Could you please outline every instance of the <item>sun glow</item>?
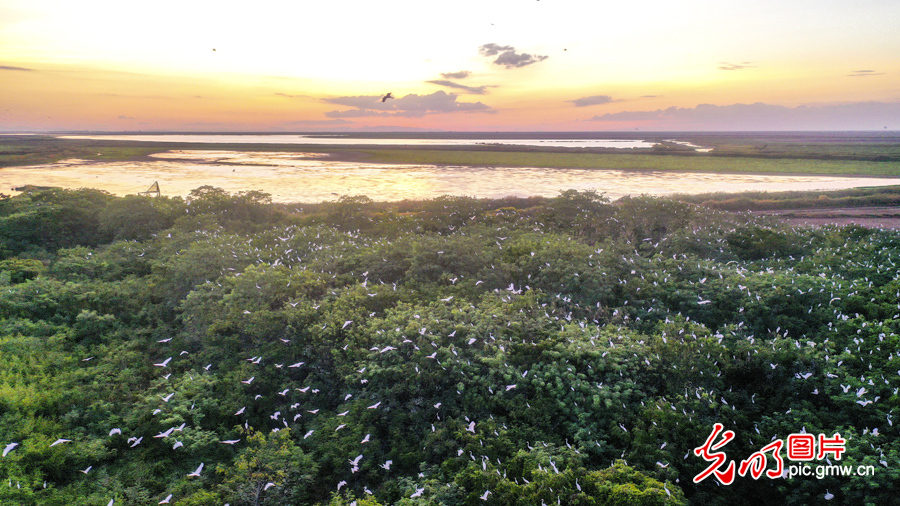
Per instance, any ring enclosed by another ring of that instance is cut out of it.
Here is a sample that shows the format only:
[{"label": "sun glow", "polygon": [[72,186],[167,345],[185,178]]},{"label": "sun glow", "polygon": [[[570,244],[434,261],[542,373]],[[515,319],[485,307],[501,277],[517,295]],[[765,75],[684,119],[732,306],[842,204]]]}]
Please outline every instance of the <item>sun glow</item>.
[{"label": "sun glow", "polygon": [[[249,5],[163,0],[150,4],[95,0],[75,3],[49,0],[10,0],[0,10],[0,106],[4,128],[186,129],[216,127],[280,129],[319,126],[346,127],[384,125],[436,128],[445,123],[467,129],[573,128],[600,114],[714,103],[721,105],[764,102],[794,107],[807,103],[900,101],[900,37],[895,29],[900,16],[887,2],[873,1],[849,11],[804,1],[775,9],[773,2],[741,2],[734,6],[703,0],[681,5],[652,1],[640,9],[624,5],[606,6],[600,16],[579,0],[527,3],[505,1],[486,3],[469,0],[434,7],[400,0],[387,7],[354,1],[302,3],[271,0]],[[398,99],[382,106],[338,105],[333,99],[380,96],[390,90]],[[611,100],[577,108],[573,100],[606,95]],[[492,44],[495,52],[479,49]]]}]

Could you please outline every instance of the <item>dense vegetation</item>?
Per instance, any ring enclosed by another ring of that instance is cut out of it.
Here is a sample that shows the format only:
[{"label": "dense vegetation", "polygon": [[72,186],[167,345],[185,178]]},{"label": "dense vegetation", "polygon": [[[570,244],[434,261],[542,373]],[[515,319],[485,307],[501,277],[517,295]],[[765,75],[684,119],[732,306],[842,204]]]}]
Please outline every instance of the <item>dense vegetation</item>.
[{"label": "dense vegetation", "polygon": [[[42,190],[0,200],[0,446],[0,505],[176,504],[180,505],[415,504],[816,504],[831,495],[842,504],[895,504],[900,446],[893,418],[897,409],[900,234],[856,227],[791,230],[673,200],[642,197],[610,202],[595,193],[568,191],[553,199],[492,202],[452,196],[414,204],[377,205],[364,197],[349,197],[301,211],[268,203],[268,196],[254,191],[235,195],[204,186],[185,198],[116,197],[94,190]],[[738,477],[732,485],[691,480],[709,464],[691,451],[703,444],[717,421],[737,435],[723,451],[737,462],[790,433],[840,434],[848,440],[841,464],[875,466],[874,476],[781,479]]]}]

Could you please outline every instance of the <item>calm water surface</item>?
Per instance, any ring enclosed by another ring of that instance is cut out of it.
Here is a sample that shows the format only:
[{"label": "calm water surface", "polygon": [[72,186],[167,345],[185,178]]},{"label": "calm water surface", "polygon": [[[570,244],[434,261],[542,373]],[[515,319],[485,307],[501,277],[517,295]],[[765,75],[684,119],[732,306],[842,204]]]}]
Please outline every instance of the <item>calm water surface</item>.
[{"label": "calm water surface", "polygon": [[581,148],[614,148],[621,149],[652,148],[655,143],[643,140],[627,139],[557,138],[525,138],[507,139],[494,137],[490,138],[448,138],[444,137],[424,138],[380,138],[334,135],[267,134],[263,135],[243,134],[139,134],[135,135],[98,135],[59,136],[68,139],[93,139],[177,143],[273,144],[320,145],[367,145],[390,146],[452,146],[503,145]]},{"label": "calm water surface", "polygon": [[269,193],[276,202],[317,202],[333,200],[342,195],[365,195],[375,200],[429,199],[446,194],[490,198],[509,196],[554,196],[566,189],[594,189],[614,199],[625,195],[687,193],[842,189],[862,186],[899,185],[900,178],[883,178],[725,174],[617,170],[374,164],[328,160],[327,155],[275,152],[187,151],[176,150],[158,154],[152,162],[93,162],[70,160],[48,165],[0,169],[0,191],[8,194],[10,187],[28,184],[71,188],[90,187],[105,190],[117,195],[133,194],[146,189],[157,180],[163,194],[185,196],[193,189],[203,185],[219,187],[231,192],[257,190]]}]

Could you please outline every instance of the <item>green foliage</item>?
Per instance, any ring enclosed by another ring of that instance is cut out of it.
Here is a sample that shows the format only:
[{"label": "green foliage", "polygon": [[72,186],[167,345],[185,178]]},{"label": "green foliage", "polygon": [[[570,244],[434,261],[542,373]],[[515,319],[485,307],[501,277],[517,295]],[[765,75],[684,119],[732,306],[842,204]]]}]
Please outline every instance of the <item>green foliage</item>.
[{"label": "green foliage", "polygon": [[40,260],[30,259],[9,258],[0,262],[0,274],[7,283],[18,284],[34,278],[46,271],[45,265]]},{"label": "green foliage", "polygon": [[291,437],[290,428],[268,435],[248,429],[238,431],[239,436],[245,437],[246,445],[237,455],[229,466],[220,466],[216,471],[224,476],[220,486],[225,495],[234,505],[250,505],[255,506],[305,503],[313,495],[309,489],[313,487],[313,478],[316,473],[316,466],[311,457],[296,447]]},{"label": "green foliage", "polygon": [[184,206],[180,199],[174,199],[166,197],[153,198],[140,196],[126,196],[111,203],[102,211],[99,217],[101,230],[111,235],[115,240],[143,240],[149,238],[152,234],[171,227],[178,216],[184,212]]},{"label": "green foliage", "polygon": [[[900,448],[894,428],[900,365],[900,283],[896,278],[900,241],[898,233],[860,228],[787,229],[731,220],[723,214],[664,199],[638,197],[611,203],[595,192],[563,192],[555,200],[489,202],[453,196],[400,206],[350,197],[292,217],[257,194],[232,194],[210,187],[196,190],[189,202],[113,197],[93,193],[26,195],[3,201],[3,218],[34,220],[46,203],[86,206],[99,218],[92,235],[52,243],[16,242],[19,253],[0,261],[0,449],[17,442],[0,464],[0,505],[155,504],[172,494],[171,504],[580,504],[810,504],[829,491],[846,504],[891,504]],[[846,464],[875,466],[876,475],[788,481],[739,477],[731,486],[691,482],[708,464],[694,453],[718,421],[737,434],[724,450],[733,461],[746,458],[776,438],[800,431],[847,436]],[[128,216],[143,217],[141,226],[125,226]]]},{"label": "green foliage", "polygon": [[110,236],[101,230],[99,217],[99,213],[114,197],[103,191],[91,189],[66,190],[60,189],[48,189],[28,193],[16,198],[4,208],[0,220],[0,255],[4,258],[40,248],[51,250],[79,245],[95,246],[108,240]]}]

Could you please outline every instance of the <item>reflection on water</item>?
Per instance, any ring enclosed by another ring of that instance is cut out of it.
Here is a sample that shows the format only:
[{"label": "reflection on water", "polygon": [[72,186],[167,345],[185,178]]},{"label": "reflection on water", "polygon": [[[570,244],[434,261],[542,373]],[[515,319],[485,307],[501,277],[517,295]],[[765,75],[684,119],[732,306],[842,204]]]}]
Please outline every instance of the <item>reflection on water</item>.
[{"label": "reflection on water", "polygon": [[186,196],[191,190],[203,185],[219,187],[231,192],[257,190],[269,193],[276,202],[318,202],[335,199],[341,195],[366,195],[375,200],[429,199],[446,194],[490,198],[509,196],[554,196],[564,189],[597,190],[614,199],[625,195],[755,191],[824,190],[868,186],[900,184],[900,178],[881,178],[728,174],[582,169],[564,169],[380,164],[334,161],[317,155],[277,152],[169,151],[158,155],[155,161],[102,163],[70,160],[48,165],[0,169],[0,190],[22,185],[59,186],[68,188],[91,187],[105,190],[117,195],[136,194],[158,180],[163,194]]},{"label": "reflection on water", "polygon": [[90,139],[178,143],[266,144],[288,144],[347,145],[410,146],[449,146],[506,145],[552,147],[587,148],[615,148],[619,149],[652,148],[655,143],[642,140],[628,139],[558,138],[506,139],[497,137],[463,138],[436,137],[432,138],[394,138],[346,136],[340,134],[326,135],[294,135],[272,134],[261,135],[241,134],[140,134],[136,135],[82,135],[60,136],[65,139]]}]

